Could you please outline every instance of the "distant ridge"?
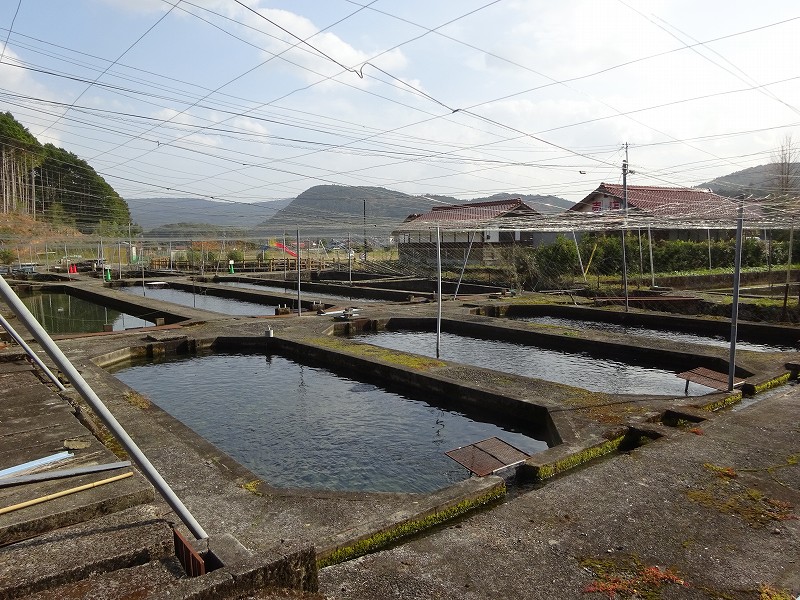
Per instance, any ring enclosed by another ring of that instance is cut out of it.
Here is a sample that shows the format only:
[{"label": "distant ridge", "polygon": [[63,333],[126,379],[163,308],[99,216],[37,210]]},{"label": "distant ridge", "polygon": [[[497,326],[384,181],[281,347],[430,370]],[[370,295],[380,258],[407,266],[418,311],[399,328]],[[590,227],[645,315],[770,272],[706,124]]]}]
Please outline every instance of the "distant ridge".
[{"label": "distant ridge", "polygon": [[137,223],[147,232],[153,229],[169,225],[190,223],[247,229],[269,217],[290,203],[293,199],[286,199],[253,203],[239,202],[235,203],[215,201],[198,198],[160,197],[126,199],[133,221]]},{"label": "distant ridge", "polygon": [[[710,189],[717,194],[729,197],[735,197],[739,195],[750,196],[757,198],[762,198],[777,192],[776,164],[766,164],[745,169],[719,177],[695,187]],[[794,168],[800,170],[800,163],[793,163]],[[800,190],[800,182],[796,182],[795,191]]]}]

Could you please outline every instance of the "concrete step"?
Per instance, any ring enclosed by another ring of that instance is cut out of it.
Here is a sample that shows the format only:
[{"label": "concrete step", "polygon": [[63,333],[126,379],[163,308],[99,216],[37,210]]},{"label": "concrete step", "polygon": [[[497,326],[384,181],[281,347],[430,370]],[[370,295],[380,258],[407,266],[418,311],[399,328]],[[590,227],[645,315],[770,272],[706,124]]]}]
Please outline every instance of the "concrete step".
[{"label": "concrete step", "polygon": [[17,598],[59,586],[78,582],[94,574],[125,569],[157,561],[174,559],[173,533],[168,523],[158,517],[153,506],[138,506],[133,508],[46,533],[35,538],[12,544],[3,548],[0,564],[0,598]]}]

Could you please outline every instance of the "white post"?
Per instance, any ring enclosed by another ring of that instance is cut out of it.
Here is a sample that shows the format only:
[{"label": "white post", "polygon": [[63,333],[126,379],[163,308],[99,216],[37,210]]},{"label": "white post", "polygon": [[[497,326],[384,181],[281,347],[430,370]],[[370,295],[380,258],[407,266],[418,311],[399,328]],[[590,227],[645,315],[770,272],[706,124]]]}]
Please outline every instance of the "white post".
[{"label": "white post", "polygon": [[743,214],[743,204],[740,200],[737,219],[736,244],[734,272],[733,293],[731,313],[731,331],[729,361],[728,386],[728,391],[734,390],[734,383],[736,352],[736,342],[738,326],[738,313],[740,281],[742,246]]},{"label": "white post", "polygon": [[301,257],[302,257],[300,245],[300,236],[298,228],[296,237],[297,243],[297,309],[297,313],[300,317],[302,312],[301,303]]},{"label": "white post", "polygon": [[442,279],[441,256],[441,242],[440,229],[438,226],[436,230],[437,236],[437,317],[436,340],[436,358],[440,358],[441,319],[442,317]]}]

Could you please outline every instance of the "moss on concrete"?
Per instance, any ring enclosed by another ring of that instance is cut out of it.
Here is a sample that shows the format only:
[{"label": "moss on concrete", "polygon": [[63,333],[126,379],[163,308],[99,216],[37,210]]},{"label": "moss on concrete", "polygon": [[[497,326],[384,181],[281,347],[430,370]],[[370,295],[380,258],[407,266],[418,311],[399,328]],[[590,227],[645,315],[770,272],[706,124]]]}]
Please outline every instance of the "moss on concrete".
[{"label": "moss on concrete", "polygon": [[370,536],[358,540],[351,544],[340,547],[328,553],[320,555],[317,562],[318,568],[322,568],[357,558],[385,547],[401,539],[431,528],[462,515],[472,510],[497,501],[505,496],[506,490],[505,485],[500,485],[477,497],[465,499],[458,503],[432,512],[423,516],[405,521],[377,532]]},{"label": "moss on concrete", "polygon": [[420,371],[426,371],[433,368],[445,367],[446,363],[436,359],[426,357],[383,348],[366,344],[352,342],[348,340],[336,337],[316,337],[305,339],[307,343],[328,348],[355,356],[358,356],[372,360],[376,360]]},{"label": "moss on concrete", "polygon": [[720,399],[715,400],[698,407],[701,409],[710,412],[714,412],[733,405],[741,401],[743,396],[741,391],[736,391]]},{"label": "moss on concrete", "polygon": [[758,394],[787,383],[791,377],[791,373],[787,372],[782,375],[761,383],[754,386],[754,394]]},{"label": "moss on concrete", "polygon": [[126,391],[123,396],[126,401],[130,404],[140,409],[144,410],[148,409],[152,407],[152,402],[148,398],[141,394],[135,391]]},{"label": "moss on concrete", "polygon": [[662,597],[662,591],[667,585],[690,586],[685,580],[678,576],[677,572],[670,568],[665,568],[655,565],[646,565],[638,557],[631,555],[615,555],[610,557],[583,559],[580,564],[584,569],[592,574],[595,579],[582,592],[587,593],[598,593],[603,594],[608,598],[656,600]]},{"label": "moss on concrete", "polygon": [[535,480],[545,480],[589,461],[600,457],[618,449],[625,438],[624,434],[614,438],[572,454],[562,459],[541,465],[530,465],[529,470]]},{"label": "moss on concrete", "polygon": [[797,518],[793,507],[790,503],[769,497],[759,489],[748,487],[739,482],[737,473],[730,467],[721,467],[707,463],[703,466],[714,474],[714,479],[703,486],[688,490],[686,494],[690,500],[710,509],[739,517],[753,526],[763,526],[770,522],[788,520]]},{"label": "moss on concrete", "polygon": [[255,479],[242,484],[242,488],[247,491],[257,496],[263,496],[263,494],[260,490],[260,485],[264,482],[259,479]]}]

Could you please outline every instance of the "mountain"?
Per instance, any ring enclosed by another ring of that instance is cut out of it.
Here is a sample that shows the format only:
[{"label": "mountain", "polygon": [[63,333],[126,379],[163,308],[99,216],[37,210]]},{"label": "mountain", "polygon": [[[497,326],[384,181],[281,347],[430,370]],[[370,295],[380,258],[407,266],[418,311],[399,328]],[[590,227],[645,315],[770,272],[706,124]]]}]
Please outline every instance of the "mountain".
[{"label": "mountain", "polygon": [[341,237],[348,234],[361,235],[366,227],[369,237],[385,237],[411,214],[427,213],[433,206],[502,200],[509,198],[521,198],[533,208],[543,213],[561,212],[574,203],[559,197],[502,193],[489,197],[467,200],[460,200],[449,196],[433,195],[414,196],[380,187],[321,185],[310,188],[299,195],[286,207],[255,227],[262,235],[278,235],[284,231],[293,231],[298,228],[306,230],[313,229],[314,233],[322,237],[330,236]]},{"label": "mountain", "polygon": [[[777,173],[778,165],[773,163],[749,168],[716,178],[695,187],[707,188],[720,195],[731,197],[735,197],[742,194],[746,197],[751,195],[756,198],[761,198],[778,191],[778,178]],[[800,174],[800,163],[791,163],[791,169]]]},{"label": "mountain", "polygon": [[187,221],[193,224],[202,224],[215,227],[208,228],[217,231],[222,227],[234,227],[244,229],[251,228],[254,223],[258,223],[271,216],[290,203],[293,199],[277,200],[253,203],[212,201],[198,198],[184,198],[169,197],[165,198],[136,198],[127,200],[133,221],[139,224],[146,232],[167,225],[171,225],[170,231],[183,230],[177,225],[186,225]]}]

